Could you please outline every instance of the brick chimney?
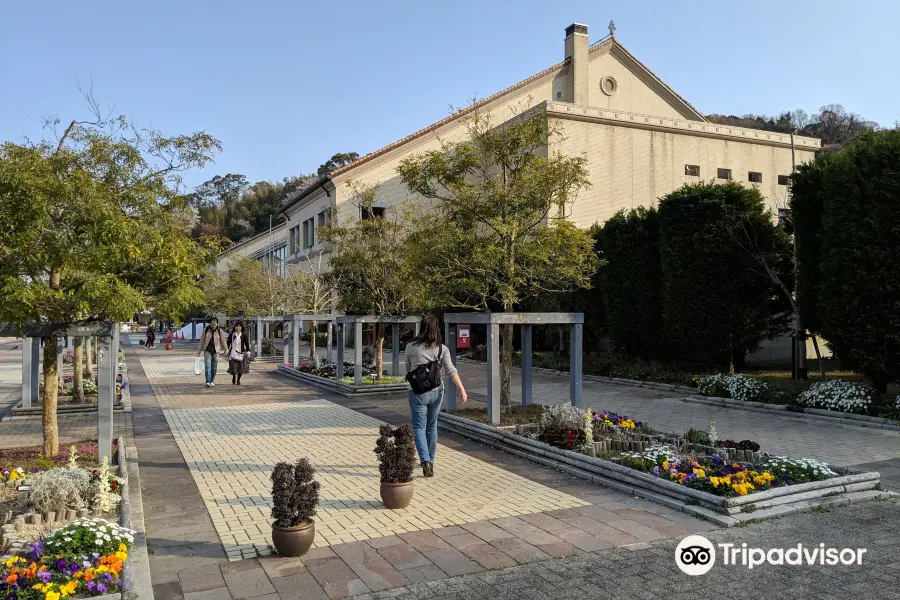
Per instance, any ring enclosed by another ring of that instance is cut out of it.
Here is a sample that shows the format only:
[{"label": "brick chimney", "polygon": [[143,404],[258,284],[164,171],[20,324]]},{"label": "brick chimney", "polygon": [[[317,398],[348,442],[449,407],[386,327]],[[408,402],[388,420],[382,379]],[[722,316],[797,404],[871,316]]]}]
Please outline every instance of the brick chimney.
[{"label": "brick chimney", "polygon": [[570,60],[563,93],[562,101],[581,105],[588,104],[589,84],[589,71],[588,67],[589,55],[588,25],[574,23],[566,28],[565,49],[565,58]]}]

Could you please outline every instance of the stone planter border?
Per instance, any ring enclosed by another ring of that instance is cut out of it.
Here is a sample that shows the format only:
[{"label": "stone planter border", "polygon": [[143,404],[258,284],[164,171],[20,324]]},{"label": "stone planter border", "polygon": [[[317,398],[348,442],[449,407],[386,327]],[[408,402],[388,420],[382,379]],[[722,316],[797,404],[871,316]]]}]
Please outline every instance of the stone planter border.
[{"label": "stone planter border", "polygon": [[370,396],[392,394],[404,394],[409,390],[409,386],[404,382],[399,384],[369,385],[357,386],[303,372],[291,367],[279,364],[278,373],[337,393],[346,397]]},{"label": "stone planter border", "polygon": [[848,503],[894,495],[880,490],[880,475],[876,472],[832,467],[840,476],[824,481],[812,482],[768,490],[739,497],[727,498],[692,489],[612,462],[565,450],[512,433],[507,428],[501,429],[442,412],[439,417],[439,424],[442,428],[499,449],[563,471],[577,477],[667,506],[727,527],[733,526],[745,521],[771,518],[815,507]]},{"label": "stone planter border", "polygon": [[[685,402],[703,404],[725,408],[755,412],[777,412],[783,416],[804,419],[819,420],[842,424],[882,429],[900,432],[900,424],[885,418],[818,409],[758,402],[748,402],[726,398],[701,396],[696,394],[697,388],[688,385],[674,384],[590,375],[583,375],[583,380],[661,390],[662,391],[679,392],[690,391],[691,395],[680,399]],[[533,371],[545,374],[568,377],[569,372],[535,367]],[[485,364],[481,361],[461,357],[457,360],[478,364]]]}]

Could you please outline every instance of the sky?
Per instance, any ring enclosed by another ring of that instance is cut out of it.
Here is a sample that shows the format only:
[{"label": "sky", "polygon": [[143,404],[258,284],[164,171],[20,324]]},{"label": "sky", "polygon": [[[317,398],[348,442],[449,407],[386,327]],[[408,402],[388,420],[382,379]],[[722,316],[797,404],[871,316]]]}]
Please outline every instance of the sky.
[{"label": "sky", "polygon": [[800,108],[812,113],[825,104],[837,103],[885,126],[900,119],[900,40],[900,2],[855,0],[659,1],[454,0],[308,2],[304,1],[158,0],[151,2],[31,0],[0,0],[0,142],[43,138],[42,119],[54,116],[66,121],[87,116],[86,104],[76,86],[91,87],[101,106],[111,106],[137,124],[173,135],[203,130],[221,140],[224,149],[208,167],[185,175],[190,188],[218,174],[243,173],[252,182],[310,173],[336,152],[371,152],[446,116],[451,106],[465,106],[474,97],[488,96],[563,59],[564,28],[574,22],[588,24],[591,43],[605,36],[610,19],[616,20],[616,39],[703,113],[773,113]]}]

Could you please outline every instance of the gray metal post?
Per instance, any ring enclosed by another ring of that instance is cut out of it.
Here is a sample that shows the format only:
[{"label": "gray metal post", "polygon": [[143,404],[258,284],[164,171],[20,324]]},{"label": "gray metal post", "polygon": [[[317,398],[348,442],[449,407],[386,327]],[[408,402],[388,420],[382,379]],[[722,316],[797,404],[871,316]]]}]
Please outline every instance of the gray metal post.
[{"label": "gray metal post", "polygon": [[261,322],[259,317],[254,317],[255,335],[255,355],[262,357],[262,331]]},{"label": "gray metal post", "polygon": [[500,424],[501,395],[500,372],[500,351],[499,340],[500,336],[499,325],[491,323],[488,327],[487,360],[488,406],[488,421],[492,424]]},{"label": "gray metal post", "polygon": [[191,318],[191,329],[192,335],[191,340],[194,341],[198,341],[196,330],[197,322],[195,318]]},{"label": "gray metal post", "polygon": [[98,457],[100,461],[105,456],[112,462],[113,416],[113,405],[116,382],[117,360],[117,351],[114,337],[102,337],[98,340],[101,351],[101,357],[98,369],[98,394],[97,409],[98,419],[97,423],[98,431]]},{"label": "gray metal post", "polygon": [[295,316],[292,321],[293,341],[293,348],[294,368],[299,368],[300,362],[300,340],[302,332],[302,322]]},{"label": "gray metal post", "polygon": [[27,408],[38,405],[39,382],[40,338],[25,337],[23,340],[22,351],[22,389],[23,407]]},{"label": "gray metal post", "polygon": [[533,326],[530,324],[523,324],[521,331],[521,369],[522,405],[526,406],[532,403],[532,340]]},{"label": "gray metal post", "polygon": [[354,338],[354,355],[355,359],[354,370],[354,381],[357,386],[362,385],[362,351],[363,329],[363,324],[360,322],[355,322]]},{"label": "gray metal post", "polygon": [[339,381],[344,376],[344,356],[345,346],[344,342],[345,330],[345,323],[337,323],[337,334],[338,340],[337,349],[336,376]]},{"label": "gray metal post", "polygon": [[327,323],[327,344],[326,361],[331,364],[332,361],[333,332],[333,324],[330,320]]},{"label": "gray metal post", "polygon": [[420,332],[420,322],[416,322],[414,325],[414,337],[418,337]]},{"label": "gray metal post", "polygon": [[399,376],[400,374],[399,360],[400,352],[400,324],[395,322],[392,326],[392,370],[391,372],[392,376]]},{"label": "gray metal post", "polygon": [[[291,337],[287,322],[283,322],[282,332],[283,354],[283,364],[286,365],[290,364],[291,354]],[[296,356],[296,352],[294,358],[297,363]]]},{"label": "gray metal post", "polygon": [[61,379],[63,375],[63,368],[64,364],[63,360],[64,346],[64,341],[61,335],[57,339],[57,369],[58,377]]},{"label": "gray metal post", "polygon": [[[456,325],[445,322],[445,338],[446,344],[450,353],[451,362],[455,365],[457,362],[457,350]],[[455,411],[457,407],[458,391],[454,382],[448,376],[445,380],[445,387],[446,409],[449,412]]]},{"label": "gray metal post", "polygon": [[572,405],[578,408],[583,408],[582,391],[582,368],[583,324],[572,324],[571,329],[570,352],[570,397]]}]

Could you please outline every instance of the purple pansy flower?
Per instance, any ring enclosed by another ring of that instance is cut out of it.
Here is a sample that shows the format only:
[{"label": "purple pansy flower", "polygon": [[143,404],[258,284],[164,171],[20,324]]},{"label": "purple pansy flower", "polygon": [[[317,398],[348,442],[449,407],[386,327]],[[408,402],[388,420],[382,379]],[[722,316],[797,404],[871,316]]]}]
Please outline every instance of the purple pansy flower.
[{"label": "purple pansy flower", "polygon": [[94,581],[89,581],[87,585],[87,588],[89,592],[95,592],[97,588],[97,583]]},{"label": "purple pansy flower", "polygon": [[100,583],[98,584],[97,585],[97,591],[102,594],[107,592],[107,586],[102,583]]},{"label": "purple pansy flower", "polygon": [[38,577],[40,578],[43,583],[49,583],[49,582],[52,578],[52,574],[48,571],[42,571],[38,573]]}]

